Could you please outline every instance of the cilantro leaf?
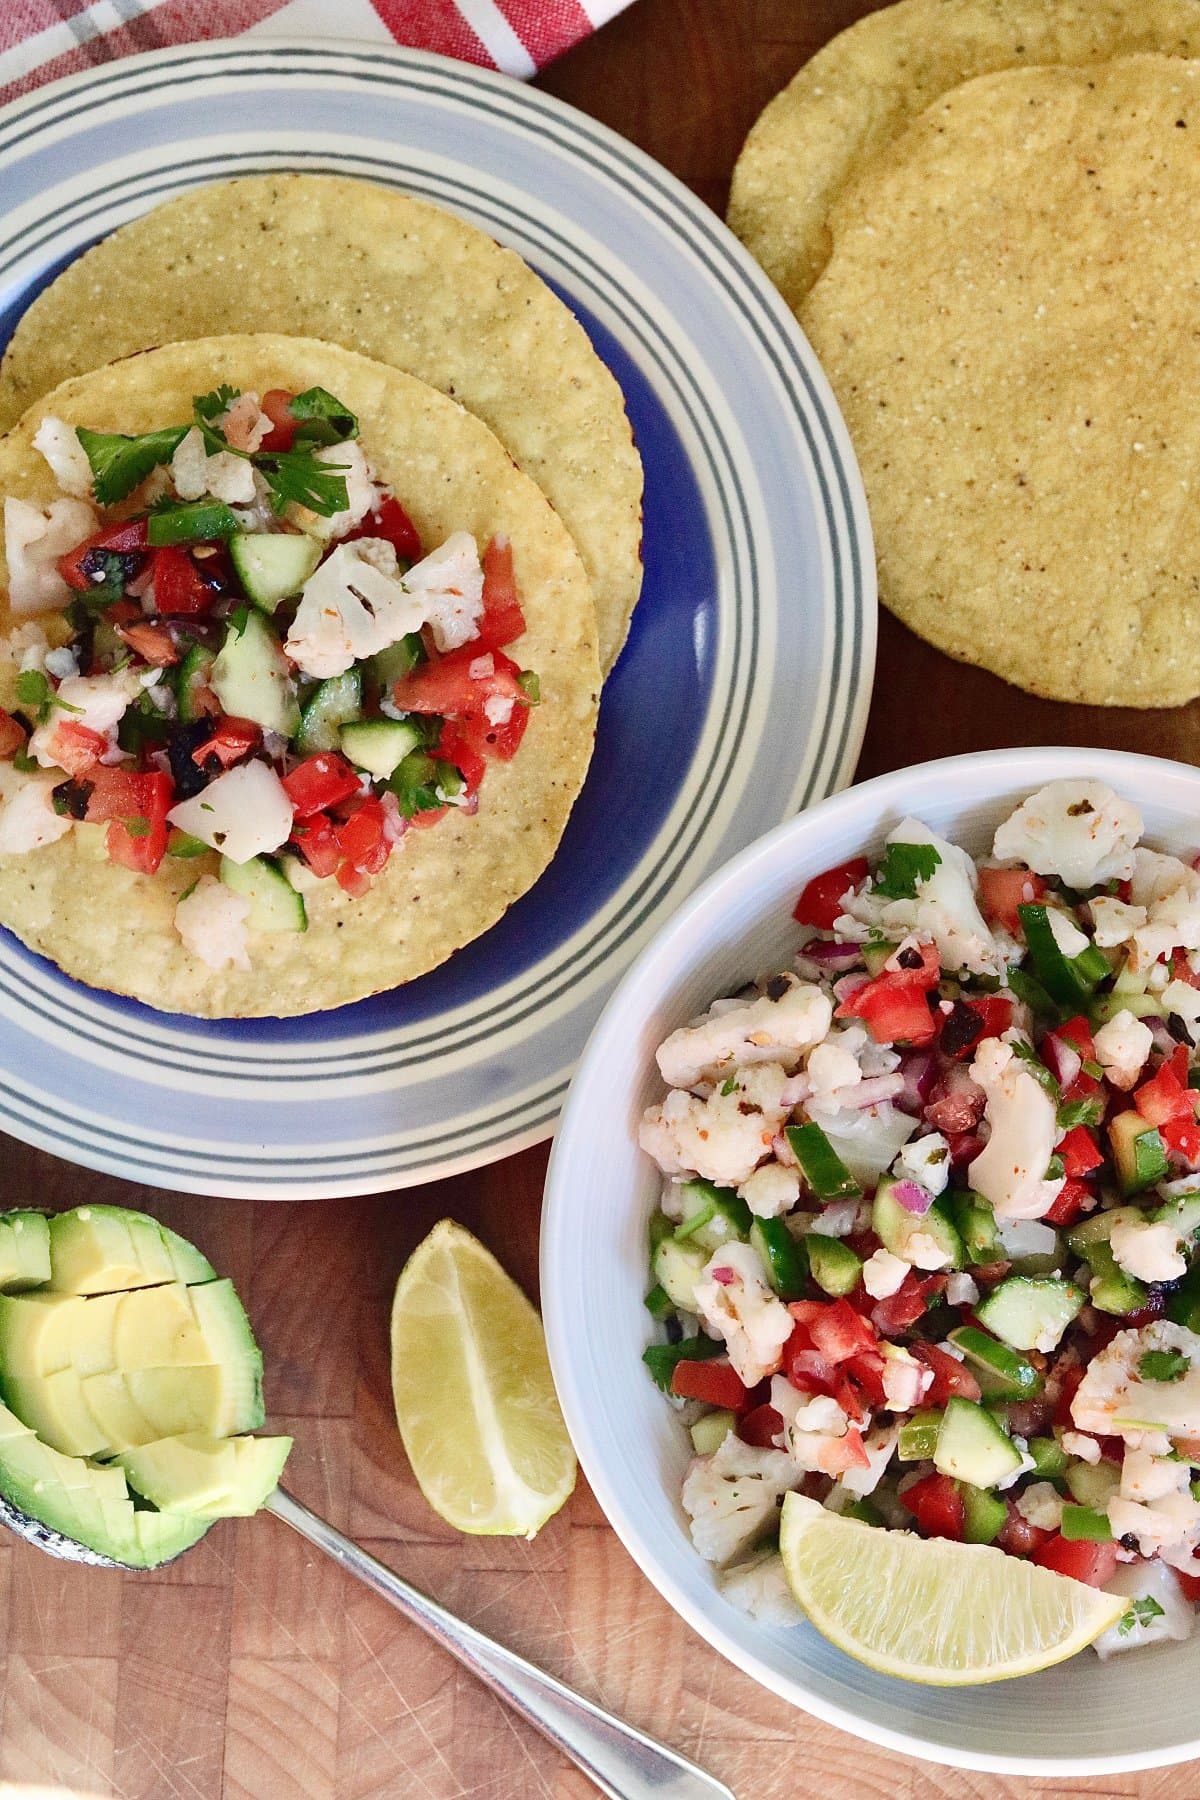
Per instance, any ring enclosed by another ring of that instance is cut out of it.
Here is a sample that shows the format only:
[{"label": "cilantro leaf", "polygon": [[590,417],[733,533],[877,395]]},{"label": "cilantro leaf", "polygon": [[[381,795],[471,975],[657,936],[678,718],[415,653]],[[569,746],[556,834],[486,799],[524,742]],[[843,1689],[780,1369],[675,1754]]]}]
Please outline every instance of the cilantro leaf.
[{"label": "cilantro leaf", "polygon": [[1027,1067],[1029,1072],[1057,1105],[1060,1097],[1060,1085],[1050,1070],[1043,1064],[1030,1044],[1018,1037],[1012,1040],[1011,1045],[1013,1052]]},{"label": "cilantro leaf", "polygon": [[122,598],[126,581],[132,579],[143,559],[139,554],[122,553],[96,548],[83,559],[82,571],[89,581],[89,586],[79,591],[79,603],[89,611],[101,611]]},{"label": "cilantro leaf", "polygon": [[1138,1364],[1138,1375],[1143,1381],[1172,1382],[1181,1379],[1191,1367],[1190,1358],[1181,1352],[1173,1351],[1154,1350],[1143,1353]]},{"label": "cilantro leaf", "polygon": [[16,698],[20,704],[33,710],[39,723],[45,722],[53,708],[57,707],[65,712],[81,713],[83,708],[60,700],[45,674],[39,670],[29,669],[21,672],[17,677],[15,686]]},{"label": "cilantro leaf", "polygon": [[682,1360],[706,1360],[724,1353],[725,1344],[706,1336],[699,1336],[672,1344],[652,1344],[643,1353],[643,1360],[657,1385],[669,1393],[675,1366]]},{"label": "cilantro leaf", "polygon": [[193,411],[198,419],[210,423],[227,410],[241,395],[242,391],[223,383],[205,395],[193,397]]},{"label": "cilantro leaf", "polygon": [[325,445],[357,438],[359,434],[359,420],[341,401],[321,387],[313,387],[295,396],[288,407],[291,417],[298,421],[294,442],[316,445]]},{"label": "cilantro leaf", "polygon": [[941,861],[940,853],[930,844],[888,843],[883,860],[874,877],[873,892],[885,898],[899,899],[915,897],[917,880],[929,880]]},{"label": "cilantro leaf", "polygon": [[167,504],[152,511],[148,523],[148,539],[151,547],[156,547],[231,538],[238,529],[237,518],[225,502],[209,498],[180,504]]},{"label": "cilantro leaf", "polygon": [[344,465],[328,464],[317,460],[312,451],[304,449],[257,455],[254,460],[270,487],[272,510],[279,515],[290,504],[300,505],[321,516],[330,517],[346,510],[349,505]]},{"label": "cilantro leaf", "polygon": [[728,1097],[736,1091],[737,1085],[737,1080],[736,1075],[729,1075],[722,1083],[719,1091],[720,1097]]},{"label": "cilantro leaf", "polygon": [[1132,1602],[1117,1626],[1118,1635],[1127,1636],[1138,1626],[1146,1626],[1156,1618],[1164,1616],[1164,1609],[1151,1595]]},{"label": "cilantro leaf", "polygon": [[92,469],[94,497],[100,506],[109,506],[125,498],[156,466],[168,462],[188,430],[188,426],[179,426],[137,436],[96,432],[83,427],[76,427],[77,436]]},{"label": "cilantro leaf", "polygon": [[1067,1131],[1081,1125],[1090,1127],[1099,1125],[1103,1116],[1104,1103],[1097,1096],[1063,1103],[1059,1108],[1057,1118],[1058,1125],[1061,1130]]}]

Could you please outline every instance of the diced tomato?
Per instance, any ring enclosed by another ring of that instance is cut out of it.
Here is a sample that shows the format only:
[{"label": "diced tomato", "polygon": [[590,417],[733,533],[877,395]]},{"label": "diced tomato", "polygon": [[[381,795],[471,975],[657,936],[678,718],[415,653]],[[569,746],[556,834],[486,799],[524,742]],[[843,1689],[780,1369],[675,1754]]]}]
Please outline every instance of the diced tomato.
[{"label": "diced tomato", "polygon": [[291,449],[298,423],[291,415],[290,406],[295,397],[289,390],[273,389],[265,392],[260,403],[262,410],[271,422],[272,429],[261,441],[260,450],[270,452],[284,452]]},{"label": "diced tomato", "polygon": [[1030,1559],[1040,1566],[1095,1587],[1103,1587],[1114,1575],[1117,1565],[1117,1545],[1113,1542],[1098,1542],[1087,1540],[1067,1540],[1056,1532],[1048,1541],[1032,1550]]},{"label": "diced tomato", "polygon": [[1062,1091],[1062,1099],[1064,1103],[1086,1100],[1100,1100],[1102,1108],[1107,1109],[1110,1096],[1102,1080],[1091,1077],[1081,1070],[1080,1074]]},{"label": "diced tomato", "polygon": [[11,758],[24,748],[27,740],[25,732],[20,722],[4,709],[0,707],[0,759],[6,760]]},{"label": "diced tomato", "polygon": [[799,923],[827,931],[832,930],[836,919],[843,910],[841,900],[848,891],[861,885],[871,870],[866,857],[859,857],[825,871],[806,884],[793,910],[793,916]]},{"label": "diced tomato", "polygon": [[193,763],[199,768],[208,772],[227,769],[253,751],[261,741],[262,735],[261,727],[253,721],[228,715],[224,715],[218,720],[210,737],[197,747],[192,756]]},{"label": "diced tomato", "polygon": [[324,878],[335,874],[342,860],[342,854],[336,839],[332,822],[322,813],[293,826],[292,839],[310,869],[318,876]]},{"label": "diced tomato", "polygon": [[986,919],[1000,924],[1015,937],[1020,934],[1021,924],[1018,909],[1019,904],[1034,904],[1044,896],[1047,882],[1029,870],[985,868],[979,870],[979,905]]},{"label": "diced tomato", "polygon": [[89,774],[92,790],[85,815],[88,822],[108,822],[106,849],[110,860],[140,873],[155,874],[165,854],[168,836],[167,813],[172,803],[174,788],[170,776],[162,773],[135,773],[121,766],[107,767],[96,765]]},{"label": "diced tomato", "polygon": [[1170,971],[1172,980],[1180,980],[1193,987],[1200,988],[1200,976],[1192,969],[1185,949],[1173,950],[1170,960]]},{"label": "diced tomato", "polygon": [[458,722],[463,740],[480,755],[507,761],[512,759],[520,745],[529,721],[531,707],[521,699],[515,703],[509,718],[504,723],[493,725],[483,716],[464,719]]},{"label": "diced tomato", "polygon": [[995,1540],[998,1546],[1009,1554],[1018,1557],[1027,1557],[1041,1545],[1047,1542],[1053,1534],[1047,1530],[1032,1525],[1024,1519],[1013,1502],[1009,1500],[1007,1521]]},{"label": "diced tomato", "polygon": [[180,660],[180,652],[169,629],[160,623],[145,620],[141,622],[118,626],[118,635],[142,660],[155,667],[168,667]]},{"label": "diced tomato", "polygon": [[1200,1160],[1200,1126],[1194,1117],[1169,1119],[1159,1126],[1159,1134],[1166,1147],[1194,1168]]},{"label": "diced tomato", "polygon": [[283,785],[293,806],[296,819],[304,820],[325,811],[358,794],[361,786],[360,778],[345,759],[335,752],[322,752],[308,757],[283,778]]},{"label": "diced tomato", "polygon": [[483,614],[480,621],[478,643],[481,648],[496,649],[505,647],[523,635],[526,629],[526,622],[516,591],[511,543],[507,539],[492,537],[485,550],[483,560]]},{"label": "diced tomato", "polygon": [[110,745],[107,736],[69,719],[61,719],[54,728],[49,741],[51,750],[59,765],[69,776],[80,777],[108,751]]},{"label": "diced tomato", "polygon": [[1062,1159],[1066,1175],[1070,1178],[1082,1178],[1103,1164],[1104,1156],[1091,1133],[1084,1125],[1071,1128],[1057,1145],[1055,1153]]},{"label": "diced tomato", "polygon": [[422,546],[415,526],[400,502],[392,496],[388,496],[356,526],[345,535],[344,542],[366,537],[383,539],[392,545],[398,558],[410,563],[418,561],[422,554]]},{"label": "diced tomato", "polygon": [[363,800],[349,818],[335,828],[335,838],[341,853],[353,870],[369,876],[379,873],[387,862],[390,846],[385,830],[385,816],[381,802],[374,797]]},{"label": "diced tomato", "polygon": [[431,809],[423,809],[413,814],[408,823],[409,829],[426,829],[434,825],[444,818],[451,809],[447,807],[439,807]]},{"label": "diced tomato", "polygon": [[870,1324],[843,1297],[829,1302],[804,1301],[792,1303],[788,1309],[808,1333],[815,1349],[832,1364],[840,1363],[863,1351],[875,1352],[878,1340]]},{"label": "diced tomato", "polygon": [[931,1473],[909,1487],[899,1497],[902,1505],[913,1514],[920,1530],[927,1537],[939,1537],[961,1542],[965,1534],[965,1512],[962,1494],[955,1480],[941,1473]]},{"label": "diced tomato", "polygon": [[480,652],[472,643],[445,655],[430,658],[396,683],[393,692],[394,703],[401,711],[440,715],[445,718],[470,719],[482,714],[485,701],[490,697],[523,698],[517,680],[518,666],[500,652]]},{"label": "diced tomato", "polygon": [[702,1401],[717,1407],[739,1410],[746,1398],[746,1386],[732,1367],[715,1361],[683,1359],[676,1363],[672,1376],[671,1391],[678,1397]]},{"label": "diced tomato", "polygon": [[1090,1025],[1087,1019],[1081,1015],[1077,1015],[1055,1028],[1056,1034],[1072,1043],[1084,1060],[1096,1061],[1095,1048]]},{"label": "diced tomato", "polygon": [[737,1435],[745,1442],[756,1447],[765,1448],[774,1447],[774,1439],[784,1431],[784,1420],[777,1410],[768,1404],[761,1404],[742,1414],[737,1425]]},{"label": "diced tomato", "polygon": [[917,1046],[931,1042],[936,1035],[938,1022],[930,1010],[927,994],[938,982],[941,970],[936,949],[932,944],[921,944],[919,966],[885,971],[865,984],[839,1006],[835,1016],[861,1018],[866,1022],[875,1040],[881,1043],[907,1042]]},{"label": "diced tomato", "polygon": [[221,584],[201,568],[188,550],[177,545],[156,549],[153,564],[154,603],[158,614],[178,616],[193,616],[207,613],[218,596]]},{"label": "diced tomato", "polygon": [[1200,1575],[1189,1574],[1176,1570],[1174,1572],[1176,1581],[1180,1587],[1186,1599],[1193,1604],[1200,1600]]},{"label": "diced tomato", "polygon": [[1181,1045],[1183,1067],[1181,1073],[1175,1065],[1175,1056],[1163,1062],[1154,1075],[1135,1090],[1133,1098],[1136,1109],[1152,1126],[1162,1126],[1173,1119],[1194,1119],[1195,1111],[1192,1092],[1187,1085],[1187,1054]]},{"label": "diced tomato", "polygon": [[939,1032],[939,1049],[954,1061],[964,1061],[973,1056],[977,1045],[986,1038],[1000,1036],[1011,1026],[1014,1014],[1013,1003],[1000,996],[988,995],[977,999],[959,1001],[948,1015],[941,1013],[935,1021]]},{"label": "diced tomato", "polygon": [[[1076,1391],[1083,1380],[1084,1368],[1080,1365],[1057,1370],[1057,1379],[1058,1391],[1053,1418],[1054,1425],[1070,1430],[1076,1429],[1071,1408]],[[1124,1326],[1123,1319],[1120,1326]]]},{"label": "diced tomato", "polygon": [[436,759],[447,761],[457,768],[465,783],[468,795],[477,793],[486,772],[486,763],[484,757],[478,753],[452,727],[444,727],[442,732],[437,750],[433,753]]},{"label": "diced tomato", "polygon": [[981,1389],[976,1379],[965,1364],[934,1344],[915,1343],[912,1347],[912,1354],[934,1372],[934,1380],[923,1399],[923,1404],[930,1407],[943,1407],[951,1397],[957,1396],[977,1402],[981,1397]]},{"label": "diced tomato", "polygon": [[1069,1176],[1049,1209],[1043,1216],[1045,1223],[1055,1226],[1068,1226],[1088,1212],[1094,1210],[1096,1203],[1096,1194],[1084,1181]]},{"label": "diced tomato", "polygon": [[849,1358],[840,1366],[834,1396],[847,1414],[854,1422],[861,1423],[868,1410],[884,1407],[887,1403],[883,1385],[884,1359],[880,1354],[864,1352]]},{"label": "diced tomato", "polygon": [[97,584],[96,573],[88,560],[96,552],[125,555],[144,552],[148,549],[148,519],[141,517],[108,527],[95,533],[57,560],[57,568],[63,580],[76,591],[85,591]]},{"label": "diced tomato", "polygon": [[922,1283],[911,1268],[906,1274],[900,1287],[896,1292],[877,1301],[870,1315],[881,1336],[890,1337],[917,1322],[926,1310],[926,1299]]},{"label": "diced tomato", "polygon": [[824,1473],[837,1476],[854,1467],[869,1467],[870,1463],[860,1431],[854,1426],[850,1426],[841,1438],[828,1442],[822,1447],[821,1458]]}]

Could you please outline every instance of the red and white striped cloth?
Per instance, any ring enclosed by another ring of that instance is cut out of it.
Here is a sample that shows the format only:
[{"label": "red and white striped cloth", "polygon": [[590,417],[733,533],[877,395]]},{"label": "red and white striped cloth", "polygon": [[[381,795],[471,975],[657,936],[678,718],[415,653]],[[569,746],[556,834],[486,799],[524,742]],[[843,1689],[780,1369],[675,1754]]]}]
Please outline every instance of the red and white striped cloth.
[{"label": "red and white striped cloth", "polygon": [[0,0],[0,104],[41,84],[135,52],[250,33],[254,36],[326,37],[340,41],[394,42],[427,49],[526,78],[627,6],[630,0],[91,0]]}]

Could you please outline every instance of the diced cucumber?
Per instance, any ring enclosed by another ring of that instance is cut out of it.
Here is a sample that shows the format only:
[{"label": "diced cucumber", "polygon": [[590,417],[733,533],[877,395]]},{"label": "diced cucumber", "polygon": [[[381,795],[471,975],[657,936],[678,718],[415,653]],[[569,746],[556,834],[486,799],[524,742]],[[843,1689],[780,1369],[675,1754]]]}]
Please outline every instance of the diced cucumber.
[{"label": "diced cucumber", "polygon": [[1089,1288],[1091,1304],[1099,1310],[1115,1316],[1123,1316],[1139,1310],[1147,1304],[1150,1292],[1142,1282],[1127,1274],[1117,1263],[1107,1241],[1097,1241],[1089,1247],[1087,1259],[1092,1272]]},{"label": "diced cucumber", "polygon": [[735,1428],[736,1416],[732,1411],[721,1409],[706,1413],[692,1425],[690,1433],[695,1454],[701,1456],[713,1455],[721,1446],[729,1432]]},{"label": "diced cucumber", "polygon": [[645,1296],[644,1303],[647,1310],[656,1321],[663,1322],[675,1315],[675,1307],[670,1297],[660,1284],[656,1283]]},{"label": "diced cucumber", "polygon": [[988,1399],[1020,1399],[1029,1397],[1041,1391],[1042,1379],[1037,1370],[1011,1347],[975,1327],[963,1326],[952,1329],[948,1339],[962,1352],[965,1362],[978,1381],[982,1392]]},{"label": "diced cucumber", "polygon": [[362,720],[346,724],[340,729],[340,746],[343,753],[352,764],[380,780],[387,780],[401,761],[413,751],[421,747],[424,734],[419,726],[403,721],[381,720]]},{"label": "diced cucumber", "polygon": [[863,1266],[861,1258],[846,1244],[839,1239],[810,1231],[805,1239],[810,1272],[814,1281],[827,1294],[838,1297],[851,1293],[858,1284]]},{"label": "diced cucumber", "polygon": [[1055,1229],[1040,1220],[1001,1220],[998,1230],[1001,1257],[1012,1262],[1014,1272],[1025,1275],[1056,1273],[1062,1268],[1062,1243]]},{"label": "diced cucumber", "polygon": [[1051,999],[1059,1005],[1078,1011],[1087,1004],[1095,988],[1110,973],[1107,959],[1091,944],[1076,956],[1067,956],[1059,947],[1050,923],[1048,907],[1041,904],[1020,904],[1017,908],[1027,946],[1033,974]]},{"label": "diced cucumber", "polygon": [[1085,1300],[1084,1294],[1070,1282],[1044,1277],[1009,1276],[996,1287],[976,1309],[978,1321],[1005,1343],[1017,1350],[1051,1350],[1056,1347],[1067,1325],[1076,1317]]},{"label": "diced cucumber", "polygon": [[1034,1464],[1033,1474],[1044,1479],[1056,1479],[1066,1474],[1069,1458],[1056,1438],[1036,1436],[1028,1441],[1028,1454],[1033,1458]]},{"label": "diced cucumber", "polygon": [[1120,1114],[1109,1122],[1108,1131],[1113,1158],[1123,1197],[1130,1197],[1169,1175],[1169,1165],[1162,1139],[1157,1127],[1149,1126],[1140,1113],[1131,1110]]},{"label": "diced cucumber", "polygon": [[247,924],[252,929],[266,932],[301,931],[307,930],[307,915],[304,898],[293,886],[277,862],[266,857],[254,857],[240,864],[222,856],[219,868],[219,878],[227,887],[251,901]]},{"label": "diced cucumber", "polygon": [[389,693],[397,681],[407,676],[415,667],[427,658],[420,634],[415,632],[407,635],[370,658],[368,666],[371,677],[380,695]]},{"label": "diced cucumber", "polygon": [[873,978],[882,973],[886,964],[899,948],[897,943],[886,942],[882,943],[868,942],[862,946],[862,955],[868,974]]},{"label": "diced cucumber", "polygon": [[862,1191],[859,1185],[836,1152],[820,1125],[811,1122],[786,1128],[786,1137],[809,1187],[818,1198],[825,1200],[856,1198]]},{"label": "diced cucumber", "polygon": [[1124,1010],[1138,1017],[1166,1017],[1166,1010],[1160,995],[1151,992],[1118,994],[1114,992],[1103,995],[1092,1003],[1090,1012],[1093,1023],[1099,1025],[1109,1022]]},{"label": "diced cucumber", "polygon": [[1114,1464],[1105,1460],[1093,1465],[1083,1462],[1070,1464],[1065,1475],[1066,1485],[1074,1500],[1082,1506],[1098,1509],[1106,1507],[1109,1500],[1120,1490],[1120,1469]]},{"label": "diced cucumber", "polygon": [[304,896],[324,887],[327,878],[318,876],[301,855],[286,854],[279,857],[280,865],[285,877],[298,894]]},{"label": "diced cucumber", "polygon": [[362,713],[362,682],[360,669],[353,667],[344,673],[321,682],[303,708],[296,748],[305,755],[333,750],[339,747],[341,726],[360,718]]},{"label": "diced cucumber", "polygon": [[785,1301],[802,1299],[805,1291],[807,1262],[803,1242],[794,1239],[781,1218],[760,1219],[756,1217],[750,1227],[749,1240],[758,1255],[769,1283],[775,1292]]},{"label": "diced cucumber", "polygon": [[[963,1260],[963,1244],[944,1200],[935,1201],[924,1215],[909,1213],[893,1196],[895,1178],[882,1176],[877,1186],[872,1208],[872,1226],[886,1249],[906,1261],[915,1261],[910,1252],[917,1237],[931,1242],[943,1259],[936,1265],[941,1268],[960,1268]],[[930,1266],[924,1257],[919,1265],[923,1268]]]},{"label": "diced cucumber", "polygon": [[652,1259],[652,1270],[656,1281],[665,1291],[676,1307],[691,1313],[696,1313],[695,1292],[709,1255],[700,1247],[678,1242],[673,1237],[662,1240]]},{"label": "diced cucumber", "polygon": [[947,1403],[932,1460],[939,1472],[981,1488],[992,1488],[1021,1467],[1022,1455],[992,1415],[977,1403],[954,1396]]},{"label": "diced cucumber", "polygon": [[897,1441],[897,1454],[900,1461],[920,1461],[932,1458],[936,1446],[943,1415],[941,1410],[923,1409],[914,1412],[901,1424]]},{"label": "diced cucumber", "polygon": [[964,1538],[968,1544],[989,1544],[994,1541],[1007,1520],[1007,1505],[1002,1496],[964,1481],[960,1486],[964,1505]]},{"label": "diced cucumber", "polygon": [[282,600],[297,595],[318,564],[323,548],[320,541],[301,533],[257,533],[237,532],[229,540],[230,557],[247,597],[267,613],[272,613]]},{"label": "diced cucumber", "polygon": [[731,1239],[746,1241],[753,1218],[748,1207],[732,1189],[721,1188],[703,1179],[685,1183],[680,1191],[685,1217],[674,1233],[678,1240],[692,1242],[710,1254]]},{"label": "diced cucumber", "polygon": [[950,1200],[952,1219],[961,1240],[967,1264],[981,1265],[999,1260],[1002,1256],[994,1211],[989,1203],[973,1192],[954,1192]]},{"label": "diced cucumber", "polygon": [[675,1224],[660,1207],[656,1207],[649,1219],[647,1229],[649,1252],[652,1258],[660,1243],[666,1238],[674,1235]]},{"label": "diced cucumber", "polygon": [[1099,1242],[1106,1248],[1114,1226],[1118,1221],[1132,1222],[1144,1217],[1139,1208],[1128,1206],[1099,1210],[1082,1219],[1069,1230],[1067,1239],[1070,1249],[1085,1260],[1090,1260],[1093,1246]]},{"label": "diced cucumber", "polygon": [[1111,1542],[1113,1537],[1111,1526],[1106,1512],[1100,1509],[1069,1503],[1064,1506],[1059,1529],[1064,1541],[1080,1541]]},{"label": "diced cucumber", "polygon": [[212,669],[216,659],[216,653],[205,646],[193,644],[183,657],[175,676],[175,685],[179,717],[182,722],[193,723],[205,714],[201,698],[210,687]]},{"label": "diced cucumber", "polygon": [[1191,1266],[1169,1298],[1166,1311],[1168,1319],[1193,1331],[1200,1332],[1200,1260]]},{"label": "diced cucumber", "polygon": [[240,632],[231,624],[223,645],[212,666],[209,683],[226,713],[256,722],[264,729],[292,738],[300,723],[300,712],[281,644],[262,612],[250,609]]},{"label": "diced cucumber", "polygon": [[1200,1229],[1200,1192],[1177,1195],[1149,1214],[1151,1221],[1169,1223],[1177,1230],[1181,1239],[1193,1238]]}]

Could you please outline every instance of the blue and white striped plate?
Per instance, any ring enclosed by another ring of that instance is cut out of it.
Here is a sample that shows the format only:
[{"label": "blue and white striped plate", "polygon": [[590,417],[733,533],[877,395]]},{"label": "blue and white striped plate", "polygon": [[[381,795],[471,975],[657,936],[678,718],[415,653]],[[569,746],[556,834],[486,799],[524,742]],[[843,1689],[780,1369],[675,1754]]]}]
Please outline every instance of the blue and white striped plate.
[{"label": "blue and white striped plate", "polygon": [[35,92],[0,115],[5,205],[0,227],[0,344],[39,289],[86,246],[163,198],[193,184],[266,169],[334,170],[389,184],[457,211],[521,253],[565,297],[622,383],[646,468],[645,587],[627,647],[605,690],[594,765],[552,868],[494,929],[423,979],[359,1004],[297,1020],[211,1023],[165,1014],[80,986],[0,932],[1,1127],[65,1158],[151,1184],[223,1195],[299,1198],[408,1186],[502,1157],[551,1134],[574,1062],[616,978],[685,895],[747,842],[848,779],[861,742],[874,659],[875,590],[869,527],[853,453],[826,382],[784,305],[723,226],[678,182],[620,138],[542,93],[422,52],[243,39],[132,58]]}]

